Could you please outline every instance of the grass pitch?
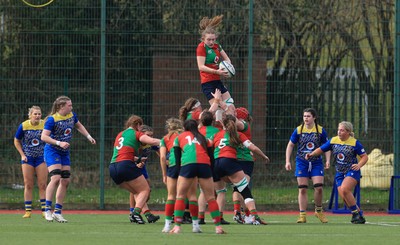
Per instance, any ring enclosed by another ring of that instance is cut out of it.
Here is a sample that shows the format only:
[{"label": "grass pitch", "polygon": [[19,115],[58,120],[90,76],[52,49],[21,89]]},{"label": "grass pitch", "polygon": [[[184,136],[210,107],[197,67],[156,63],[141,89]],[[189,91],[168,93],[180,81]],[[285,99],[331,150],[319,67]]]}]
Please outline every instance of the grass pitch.
[{"label": "grass pitch", "polygon": [[[266,214],[261,216],[270,224],[266,226],[241,225],[234,223],[222,227],[229,233],[222,235],[216,235],[209,215],[205,217],[207,224],[201,226],[203,233],[195,234],[191,232],[191,225],[182,225],[182,234],[174,235],[161,233],[164,223],[163,215],[157,223],[141,225],[131,224],[128,219],[128,214],[74,214],[66,209],[64,216],[69,223],[46,222],[39,213],[34,213],[30,219],[23,219],[21,210],[11,214],[0,214],[0,236],[1,244],[46,244],[53,243],[58,245],[67,244],[94,244],[98,245],[125,244],[169,244],[173,245],[184,244],[188,245],[200,244],[204,245],[221,244],[225,245],[242,244],[319,244],[375,244],[397,244],[400,239],[400,215],[379,215],[366,213],[367,224],[361,225],[354,225],[350,223],[350,214],[342,215],[326,213],[330,223],[322,224],[309,212],[306,224],[296,224],[297,214]],[[232,220],[232,215],[224,214],[226,220]]]}]

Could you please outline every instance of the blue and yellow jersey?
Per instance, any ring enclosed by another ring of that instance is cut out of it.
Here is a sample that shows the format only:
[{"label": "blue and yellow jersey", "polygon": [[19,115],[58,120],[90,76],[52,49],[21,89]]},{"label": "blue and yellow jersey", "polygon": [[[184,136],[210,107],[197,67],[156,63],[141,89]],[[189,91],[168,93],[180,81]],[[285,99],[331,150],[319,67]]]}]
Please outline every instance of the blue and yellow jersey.
[{"label": "blue and yellow jersey", "polygon": [[346,173],[349,171],[352,164],[356,164],[359,162],[357,157],[366,153],[364,148],[360,142],[356,138],[350,137],[345,141],[341,141],[339,137],[336,136],[321,146],[321,150],[325,152],[331,150],[336,163],[336,171],[342,173]]},{"label": "blue and yellow jersey", "polygon": [[[72,132],[74,127],[77,122],[78,124],[78,118],[77,116],[73,111],[65,116],[63,116],[57,113],[48,117],[44,125],[44,129],[51,131],[50,137],[58,141],[69,142],[71,141],[72,137]],[[45,147],[52,147],[58,151],[67,152],[70,150],[68,149],[64,149],[60,147],[55,145],[51,145],[47,144],[48,146]]]},{"label": "blue and yellow jersey", "polygon": [[[311,130],[305,128],[307,127],[300,125],[295,129],[290,138],[290,141],[294,144],[298,144],[297,147],[296,161],[308,163],[309,162],[317,162],[315,161],[322,162],[322,156],[313,157],[308,160],[305,159],[305,154],[310,153],[328,141],[327,133],[323,127],[319,125],[315,125]],[[316,130],[318,126],[318,131]]]},{"label": "blue and yellow jersey", "polygon": [[21,123],[15,135],[15,138],[21,141],[22,149],[25,155],[29,157],[36,157],[43,156],[43,151],[45,143],[41,140],[41,136],[44,126],[44,121],[42,120],[41,119],[38,125],[32,125],[29,119]]}]

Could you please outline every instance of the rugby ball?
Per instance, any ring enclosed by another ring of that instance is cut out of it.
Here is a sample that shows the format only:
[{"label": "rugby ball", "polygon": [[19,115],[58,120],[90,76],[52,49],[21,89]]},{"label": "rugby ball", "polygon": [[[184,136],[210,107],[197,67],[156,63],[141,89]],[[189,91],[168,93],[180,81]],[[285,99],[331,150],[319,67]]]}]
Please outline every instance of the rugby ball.
[{"label": "rugby ball", "polygon": [[229,77],[231,77],[235,75],[235,70],[234,66],[230,63],[226,61],[221,61],[219,65],[219,69],[223,70],[227,70],[229,75]]}]

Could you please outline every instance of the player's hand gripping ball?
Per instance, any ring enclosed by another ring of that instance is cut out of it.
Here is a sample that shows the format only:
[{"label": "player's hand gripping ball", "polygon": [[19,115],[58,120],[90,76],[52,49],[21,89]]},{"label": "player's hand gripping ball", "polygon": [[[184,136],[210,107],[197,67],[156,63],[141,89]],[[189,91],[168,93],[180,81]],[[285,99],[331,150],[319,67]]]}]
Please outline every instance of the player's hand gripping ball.
[{"label": "player's hand gripping ball", "polygon": [[234,66],[230,63],[226,61],[222,61],[219,65],[219,69],[228,71],[229,77],[231,77],[235,75],[235,70]]}]

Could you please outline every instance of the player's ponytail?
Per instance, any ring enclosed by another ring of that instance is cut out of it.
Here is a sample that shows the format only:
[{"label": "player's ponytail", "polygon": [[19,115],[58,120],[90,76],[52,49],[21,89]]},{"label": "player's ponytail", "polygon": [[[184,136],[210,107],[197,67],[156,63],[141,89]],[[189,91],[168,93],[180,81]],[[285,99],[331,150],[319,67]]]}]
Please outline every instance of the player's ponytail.
[{"label": "player's ponytail", "polygon": [[198,125],[196,121],[192,119],[191,119],[184,121],[184,127],[185,131],[190,131],[200,144],[204,149],[207,153],[207,142],[205,136],[200,133],[198,129]]},{"label": "player's ponytail", "polygon": [[236,123],[236,118],[232,115],[228,114],[223,121],[224,126],[226,131],[228,132],[229,136],[230,137],[229,142],[232,147],[236,147],[240,145],[241,143],[238,133]]},{"label": "player's ponytail", "polygon": [[216,16],[212,17],[214,18],[203,17],[201,21],[199,23],[199,32],[202,37],[206,34],[214,34],[218,35],[219,34],[216,30],[216,29],[222,22],[223,15],[220,15]]}]

